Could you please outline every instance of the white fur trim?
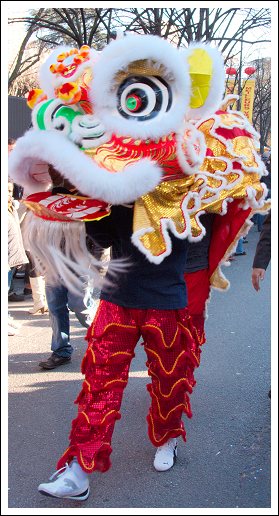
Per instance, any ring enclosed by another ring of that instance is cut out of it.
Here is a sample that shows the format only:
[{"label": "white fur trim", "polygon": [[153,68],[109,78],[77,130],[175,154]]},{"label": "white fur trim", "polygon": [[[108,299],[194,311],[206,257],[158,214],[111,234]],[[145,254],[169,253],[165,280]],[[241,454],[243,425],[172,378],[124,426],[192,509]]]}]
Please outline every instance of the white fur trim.
[{"label": "white fur trim", "polygon": [[[213,114],[210,115],[210,119],[213,120],[213,124],[209,132],[213,138],[223,143],[223,144],[232,157],[231,161],[239,163],[245,172],[255,172],[259,174],[259,176],[266,175],[266,169],[264,164],[256,150],[260,136],[255,130],[243,113],[237,111],[229,110],[226,112],[231,115],[230,120],[230,125],[226,125],[221,122],[221,115]],[[233,142],[216,133],[216,129],[222,128],[231,130],[235,127],[243,130],[245,129],[251,136],[251,145],[252,143],[251,151],[258,166],[254,167],[245,165],[245,161],[248,157],[244,155],[239,155],[234,152],[233,146]],[[196,123],[196,127],[200,130],[201,125],[209,119],[206,117]],[[225,160],[223,156],[218,156],[218,159]]]},{"label": "white fur trim", "polygon": [[[218,158],[223,161],[227,164],[227,168],[223,171],[219,170],[213,174],[209,172],[202,171],[198,174],[196,174],[195,179],[197,182],[200,178],[204,181],[204,186],[201,186],[199,192],[200,198],[207,204],[212,203],[219,198],[222,191],[226,190],[230,191],[234,187],[243,180],[243,172],[240,170],[233,170],[233,166],[231,161],[225,157]],[[220,181],[221,183],[219,187],[211,187],[209,186],[207,178],[212,178],[212,179]],[[228,182],[227,176],[233,173],[239,176],[233,181]],[[217,158],[208,156],[207,158],[210,162],[210,159],[214,160]],[[208,196],[210,192],[211,196]]]},{"label": "white fur trim", "polygon": [[150,262],[156,264],[160,264],[165,258],[171,254],[172,250],[172,246],[171,242],[170,233],[171,233],[176,237],[180,239],[184,239],[191,234],[191,226],[190,221],[189,210],[187,209],[190,199],[194,198],[196,203],[200,200],[195,195],[190,192],[184,197],[181,207],[181,210],[183,214],[185,221],[185,230],[179,233],[176,228],[175,224],[173,220],[168,218],[161,218],[161,230],[166,247],[166,251],[157,256],[153,255],[151,251],[143,245],[140,239],[145,234],[154,232],[154,229],[151,227],[143,228],[133,233],[131,239],[133,243],[146,257]]},{"label": "white fur trim", "polygon": [[[204,134],[196,129],[193,125],[189,123],[185,123],[181,131],[177,135],[177,158],[180,165],[184,173],[190,175],[197,173],[205,158],[206,154],[206,146]],[[189,132],[190,136],[186,135],[185,138],[185,132]]]},{"label": "white fur trim", "polygon": [[[149,138],[156,139],[172,132],[176,132],[181,126],[189,101],[190,82],[187,70],[187,64],[178,50],[166,41],[156,36],[136,36],[127,35],[123,39],[111,42],[103,51],[99,60],[95,65],[92,89],[90,95],[96,114],[104,123],[107,129],[114,133],[135,138]],[[168,112],[163,113],[151,120],[144,122],[124,119],[117,111],[117,88],[114,83],[114,77],[120,70],[125,70],[130,63],[141,59],[151,60],[158,64],[162,64],[166,69],[165,80],[169,83],[174,97],[172,106]]]},{"label": "white fur trim", "polygon": [[229,106],[233,104],[239,99],[239,95],[233,94],[227,94],[222,101],[218,109],[223,110],[227,110]]},{"label": "white fur trim", "polygon": [[31,164],[36,159],[49,163],[73,184],[84,195],[113,204],[129,203],[154,189],[160,181],[162,172],[159,166],[147,158],[127,167],[119,173],[113,173],[101,168],[72,143],[61,134],[51,131],[42,131],[30,130],[22,137],[17,140],[17,144],[9,159],[9,174],[14,181],[34,192],[41,190],[41,184],[29,175]]},{"label": "white fur trim", "polygon": [[263,209],[267,201],[266,196],[267,198],[268,191],[267,187],[264,183],[260,183],[263,189],[263,194],[259,200],[256,199],[257,191],[253,188],[254,187],[248,186],[246,190],[247,196],[243,203],[243,208],[244,210],[250,207],[254,210],[254,213],[256,213],[258,209],[262,214],[267,214],[270,208],[269,206],[265,211]]}]

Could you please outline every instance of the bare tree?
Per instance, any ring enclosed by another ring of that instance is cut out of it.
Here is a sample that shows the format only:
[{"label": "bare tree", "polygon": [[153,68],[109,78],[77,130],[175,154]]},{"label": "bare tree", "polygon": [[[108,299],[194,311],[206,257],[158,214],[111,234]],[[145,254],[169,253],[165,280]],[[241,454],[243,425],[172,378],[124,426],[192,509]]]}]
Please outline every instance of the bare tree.
[{"label": "bare tree", "polygon": [[27,74],[20,75],[13,83],[9,89],[9,95],[20,97],[26,97],[26,96],[32,89],[39,88],[38,74],[36,69],[31,70],[29,71],[25,73]]},{"label": "bare tree", "polygon": [[[44,9],[30,11],[30,16],[23,18],[12,18],[9,23],[25,22],[33,31],[37,31],[39,39],[51,46],[71,41],[78,46],[85,44],[90,46],[94,43],[100,48],[110,37],[112,32],[118,28],[143,34],[154,34],[169,40],[179,47],[186,46],[193,41],[210,41],[219,47],[225,58],[225,62],[240,52],[238,47],[241,42],[254,44],[252,29],[260,27],[270,27],[271,19],[270,9],[243,9],[237,8],[225,9],[217,8],[183,9],[165,8],[161,9],[155,8],[139,9],[135,8],[121,9],[59,9]],[[258,40],[257,43],[270,41],[268,39]]]},{"label": "bare tree", "polygon": [[255,76],[255,92],[253,116],[253,122],[254,126],[260,135],[260,152],[262,153],[266,145],[270,144],[271,118],[271,63],[270,59],[258,59],[253,62],[256,69]]},{"label": "bare tree", "polygon": [[[38,45],[34,48],[32,52],[26,52],[26,50],[30,41],[36,30],[31,24],[27,29],[26,34],[21,44],[17,55],[9,70],[8,87],[9,93],[10,93],[16,80],[21,76],[24,75],[40,60],[43,48],[42,44]],[[38,10],[38,17],[40,14],[43,9]],[[36,19],[36,16],[33,18]]]},{"label": "bare tree", "polygon": [[[124,28],[128,31],[133,31],[137,33],[151,34],[155,34],[171,41],[179,47],[185,46],[194,41],[206,41],[213,42],[220,50],[224,56],[226,62],[240,52],[239,46],[241,42],[251,44],[255,43],[253,36],[252,30],[259,27],[265,27],[269,28],[271,23],[271,15],[269,9],[248,9],[232,8],[227,10],[219,8],[182,9],[166,8],[163,9],[153,8],[140,9],[132,8],[130,9],[115,9],[114,17],[114,25]],[[268,42],[268,37],[261,40],[257,40],[257,43]]]},{"label": "bare tree", "polygon": [[8,23],[25,23],[33,33],[36,32],[38,40],[49,46],[50,48],[61,44],[71,44],[75,43],[78,48],[84,44],[90,46],[94,43],[99,48],[107,42],[107,37],[109,15],[112,9],[64,9],[49,9],[31,10],[29,16],[20,18],[11,18]]},{"label": "bare tree", "polygon": [[[8,23],[27,23],[28,30],[26,36],[27,40],[22,44],[21,54],[32,34],[36,34],[39,43],[46,45],[51,48],[60,44],[74,44],[79,47],[85,44],[100,49],[107,43],[117,29],[143,34],[154,34],[170,41],[178,47],[186,47],[190,43],[196,41],[208,41],[219,47],[226,65],[238,61],[236,80],[238,87],[238,93],[241,94],[241,76],[243,60],[242,51],[244,44],[266,43],[270,41],[269,37],[264,35],[260,38],[255,39],[253,30],[260,27],[268,33],[271,22],[271,9],[235,8],[224,9],[218,8],[196,8],[190,9],[160,8],[90,9],[73,9],[60,8],[56,9],[42,9],[30,11],[28,17],[11,19]],[[262,141],[266,141],[266,130],[262,129],[263,125],[264,113],[261,114],[259,95],[268,95],[268,85],[266,81],[260,93],[258,80],[255,101],[255,122],[262,137]],[[10,77],[10,82],[25,69],[21,66],[15,67]],[[38,61],[40,46],[38,53],[33,56]],[[264,103],[264,110],[268,109],[268,104]]]}]

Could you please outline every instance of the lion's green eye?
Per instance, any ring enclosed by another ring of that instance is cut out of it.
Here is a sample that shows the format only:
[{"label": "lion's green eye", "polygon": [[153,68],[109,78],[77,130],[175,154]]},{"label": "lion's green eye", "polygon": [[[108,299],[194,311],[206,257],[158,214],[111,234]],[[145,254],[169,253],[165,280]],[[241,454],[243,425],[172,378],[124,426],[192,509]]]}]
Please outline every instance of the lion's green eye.
[{"label": "lion's green eye", "polygon": [[128,110],[134,112],[138,110],[142,105],[142,100],[139,95],[133,94],[135,95],[129,95],[126,100],[126,106]]},{"label": "lion's green eye", "polygon": [[171,87],[162,77],[152,76],[130,76],[122,82],[117,91],[118,103],[117,107],[120,114],[127,119],[141,121],[147,121],[170,110],[173,102]]}]

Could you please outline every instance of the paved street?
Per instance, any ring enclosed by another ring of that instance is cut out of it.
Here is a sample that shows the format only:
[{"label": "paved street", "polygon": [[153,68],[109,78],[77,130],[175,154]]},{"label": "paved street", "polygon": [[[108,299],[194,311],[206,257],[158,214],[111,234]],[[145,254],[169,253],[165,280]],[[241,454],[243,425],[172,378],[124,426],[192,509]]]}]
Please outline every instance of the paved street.
[{"label": "paved street", "polygon": [[157,473],[152,466],[154,450],[147,437],[146,417],[150,398],[145,387],[147,380],[144,350],[138,345],[122,407],[122,419],[116,423],[113,439],[112,468],[106,474],[94,473],[91,478],[91,495],[86,502],[81,503],[44,497],[37,492],[37,486],[54,472],[57,459],[67,446],[71,420],[76,416],[76,407],[73,403],[80,389],[81,381],[80,365],[86,346],[84,339],[85,331],[71,314],[74,354],[71,363],[49,372],[43,371],[38,367],[38,362],[49,355],[51,334],[47,315],[33,316],[28,313],[32,301],[8,304],[11,314],[23,323],[20,334],[9,338],[9,508],[65,509],[70,508],[210,508],[270,508],[270,421],[271,403],[267,393],[270,387],[270,267],[258,294],[251,286],[251,266],[259,234],[253,226],[248,236],[249,243],[244,247],[248,255],[239,257],[223,270],[232,283],[228,293],[214,292],[209,305],[209,317],[206,323],[207,342],[203,348],[200,367],[196,373],[197,384],[191,398],[193,418],[185,421],[187,433],[187,443],[179,442],[178,457],[175,467],[165,473]]}]

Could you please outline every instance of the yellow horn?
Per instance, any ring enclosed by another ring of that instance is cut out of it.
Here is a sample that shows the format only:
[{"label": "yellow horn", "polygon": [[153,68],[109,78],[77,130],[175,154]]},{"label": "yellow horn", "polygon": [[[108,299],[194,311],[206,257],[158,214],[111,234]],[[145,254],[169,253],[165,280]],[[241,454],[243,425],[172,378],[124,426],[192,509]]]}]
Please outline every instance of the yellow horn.
[{"label": "yellow horn", "polygon": [[209,93],[213,72],[213,63],[212,59],[206,50],[201,48],[192,49],[192,53],[188,57],[189,71],[191,79],[191,89],[192,93],[190,101],[190,107],[194,109],[201,107],[205,103]]}]

